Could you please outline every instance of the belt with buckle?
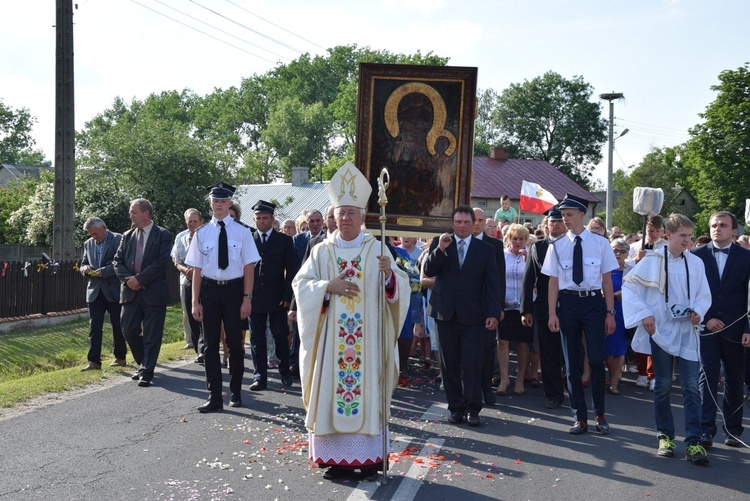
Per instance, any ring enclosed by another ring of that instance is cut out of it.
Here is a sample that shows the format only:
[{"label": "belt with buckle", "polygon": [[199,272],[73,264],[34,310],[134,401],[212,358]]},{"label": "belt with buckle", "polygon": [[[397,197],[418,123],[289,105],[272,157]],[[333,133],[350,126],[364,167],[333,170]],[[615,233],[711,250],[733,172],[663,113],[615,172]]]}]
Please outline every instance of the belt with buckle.
[{"label": "belt with buckle", "polygon": [[581,297],[593,297],[602,296],[601,290],[592,290],[580,291],[565,289],[559,291],[559,295],[571,295]]},{"label": "belt with buckle", "polygon": [[202,277],[202,285],[214,285],[221,286],[230,285],[243,282],[244,277],[237,278],[228,280],[216,280],[205,277]]}]

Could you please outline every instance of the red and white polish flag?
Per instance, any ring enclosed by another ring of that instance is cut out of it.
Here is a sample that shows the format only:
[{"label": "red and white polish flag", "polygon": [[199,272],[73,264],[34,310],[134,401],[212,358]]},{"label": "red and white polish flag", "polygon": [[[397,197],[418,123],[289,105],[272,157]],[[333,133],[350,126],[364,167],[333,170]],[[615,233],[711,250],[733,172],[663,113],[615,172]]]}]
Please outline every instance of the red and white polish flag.
[{"label": "red and white polish flag", "polygon": [[558,200],[548,191],[543,188],[538,184],[523,180],[520,198],[520,210],[542,214],[557,204]]}]

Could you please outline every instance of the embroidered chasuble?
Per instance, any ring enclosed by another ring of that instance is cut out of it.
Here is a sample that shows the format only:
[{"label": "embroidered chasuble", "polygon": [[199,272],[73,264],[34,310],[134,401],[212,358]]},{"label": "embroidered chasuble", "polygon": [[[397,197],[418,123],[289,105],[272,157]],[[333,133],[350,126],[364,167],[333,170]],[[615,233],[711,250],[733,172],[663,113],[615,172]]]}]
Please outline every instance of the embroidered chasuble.
[{"label": "embroidered chasuble", "polygon": [[[362,234],[351,242],[342,241],[336,232],[314,248],[292,283],[298,306],[298,323],[300,334],[300,372],[304,405],[307,413],[305,423],[310,433],[310,458],[322,464],[366,465],[382,460],[381,388],[388,389],[386,418],[390,418],[390,400],[397,383],[398,361],[395,348],[398,336],[408,311],[410,292],[408,276],[392,263],[392,280],[396,281],[393,295],[385,298],[386,324],[386,351],[384,364],[380,344],[378,299],[379,277],[377,257],[380,253],[380,243],[371,234]],[[356,298],[326,294],[327,283],[345,272],[348,280],[358,285],[361,294]]]}]

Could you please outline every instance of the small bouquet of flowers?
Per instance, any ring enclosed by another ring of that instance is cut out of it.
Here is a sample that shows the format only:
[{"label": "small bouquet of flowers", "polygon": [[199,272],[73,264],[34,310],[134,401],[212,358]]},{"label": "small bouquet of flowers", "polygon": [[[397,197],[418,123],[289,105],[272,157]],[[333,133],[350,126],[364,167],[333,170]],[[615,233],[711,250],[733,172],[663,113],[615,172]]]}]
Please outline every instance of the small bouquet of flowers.
[{"label": "small bouquet of flowers", "polygon": [[416,262],[397,256],[396,261],[397,266],[406,273],[409,277],[410,286],[412,294],[421,292],[420,270]]}]

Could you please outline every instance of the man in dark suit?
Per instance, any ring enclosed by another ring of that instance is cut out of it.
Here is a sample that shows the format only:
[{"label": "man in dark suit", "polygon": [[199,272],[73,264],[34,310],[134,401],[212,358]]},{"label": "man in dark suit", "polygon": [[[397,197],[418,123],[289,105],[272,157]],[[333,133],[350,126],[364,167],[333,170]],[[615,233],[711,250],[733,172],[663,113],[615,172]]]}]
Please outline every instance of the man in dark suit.
[{"label": "man in dark suit", "polygon": [[[440,237],[436,248],[429,253],[424,265],[424,275],[436,278],[428,308],[428,314],[435,318],[441,348],[442,372],[450,416],[448,423],[459,424],[465,416],[470,426],[480,426],[479,412],[482,408],[482,376],[484,353],[488,344],[487,336],[492,337],[500,319],[502,309],[496,256],[492,246],[471,236],[475,217],[471,207],[462,205],[455,208],[452,215],[453,235],[445,233]],[[461,374],[463,369],[463,385]]]},{"label": "man in dark suit", "polygon": [[[484,212],[481,208],[472,208],[475,216],[474,226],[472,232],[473,237],[489,244],[494,248],[498,271],[501,304],[505,305],[505,291],[506,287],[505,272],[505,260],[503,243],[499,240],[484,233],[486,221],[486,216]],[[496,400],[495,395],[492,389],[492,377],[497,358],[496,340],[493,336],[487,338],[488,343],[485,355],[484,365],[482,377],[482,384],[484,400],[487,405],[494,405]],[[503,320],[504,312],[501,310],[499,321]]]},{"label": "man in dark suit", "polygon": [[713,214],[709,221],[712,242],[693,250],[694,254],[703,260],[712,298],[712,304],[704,318],[705,328],[700,338],[700,357],[706,377],[701,379],[702,407],[701,427],[702,431],[701,445],[708,447],[713,445],[713,439],[716,433],[717,389],[720,374],[723,366],[724,382],[724,396],[722,406],[725,432],[727,436],[724,444],[733,447],[743,446],[738,437],[742,434],[744,362],[742,346],[750,346],[750,326],[746,315],[748,304],[748,284],[750,280],[750,252],[732,241],[737,232],[737,219],[732,213],[721,211]]},{"label": "man in dark suit", "polygon": [[262,261],[255,267],[251,318],[251,347],[255,369],[254,381],[249,390],[257,391],[267,388],[267,351],[266,326],[268,321],[274,339],[276,355],[280,362],[279,369],[283,386],[292,386],[292,378],[289,365],[289,349],[287,313],[293,295],[291,283],[299,268],[299,264],[295,252],[292,238],[273,229],[275,204],[261,200],[253,206],[255,222],[257,229],[253,236]]},{"label": "man in dark suit", "polygon": [[309,240],[320,235],[326,236],[322,230],[323,218],[321,212],[316,209],[312,209],[305,212],[308,231],[299,233],[293,237],[294,245],[299,264],[303,262],[305,253]]},{"label": "man in dark suit", "polygon": [[540,272],[550,244],[565,233],[565,228],[560,211],[553,208],[548,211],[544,223],[548,231],[548,237],[533,244],[529,250],[523,277],[521,296],[521,306],[522,322],[525,327],[535,327],[539,342],[541,367],[543,376],[543,386],[546,400],[545,407],[551,409],[560,407],[564,399],[564,394],[562,372],[562,363],[563,355],[560,335],[549,330],[548,324],[548,293],[549,277]]},{"label": "man in dark suit", "polygon": [[80,271],[88,279],[87,292],[87,303],[90,317],[88,364],[81,371],[101,369],[101,354],[103,327],[105,312],[109,312],[113,335],[115,360],[109,366],[125,366],[127,349],[120,322],[120,284],[116,275],[112,261],[122,239],[122,235],[108,230],[104,221],[96,217],[89,217],[82,228],[92,237],[85,241]]},{"label": "man in dark suit", "polygon": [[172,236],[167,230],[154,224],[153,219],[153,207],[148,200],[140,198],[131,202],[129,213],[133,228],[125,232],[114,259],[114,269],[121,283],[120,302],[122,306],[121,322],[124,334],[138,367],[133,379],[138,381],[138,386],[147,387],[151,384],[162,341],[167,306],[170,302],[166,270],[170,262],[170,253],[172,246]]},{"label": "man in dark suit", "polygon": [[[290,306],[288,316],[289,320],[293,322],[293,332],[294,330],[292,345],[290,351],[290,369],[293,377],[299,378],[299,349],[300,343],[298,327],[296,321],[296,314],[297,310],[296,303],[296,298],[293,297]],[[337,228],[334,212],[334,207],[331,203],[326,210],[326,223],[328,233],[322,232],[308,241],[302,260],[300,262],[300,267],[309,257],[313,247],[323,241],[326,237],[334,232]]]}]

